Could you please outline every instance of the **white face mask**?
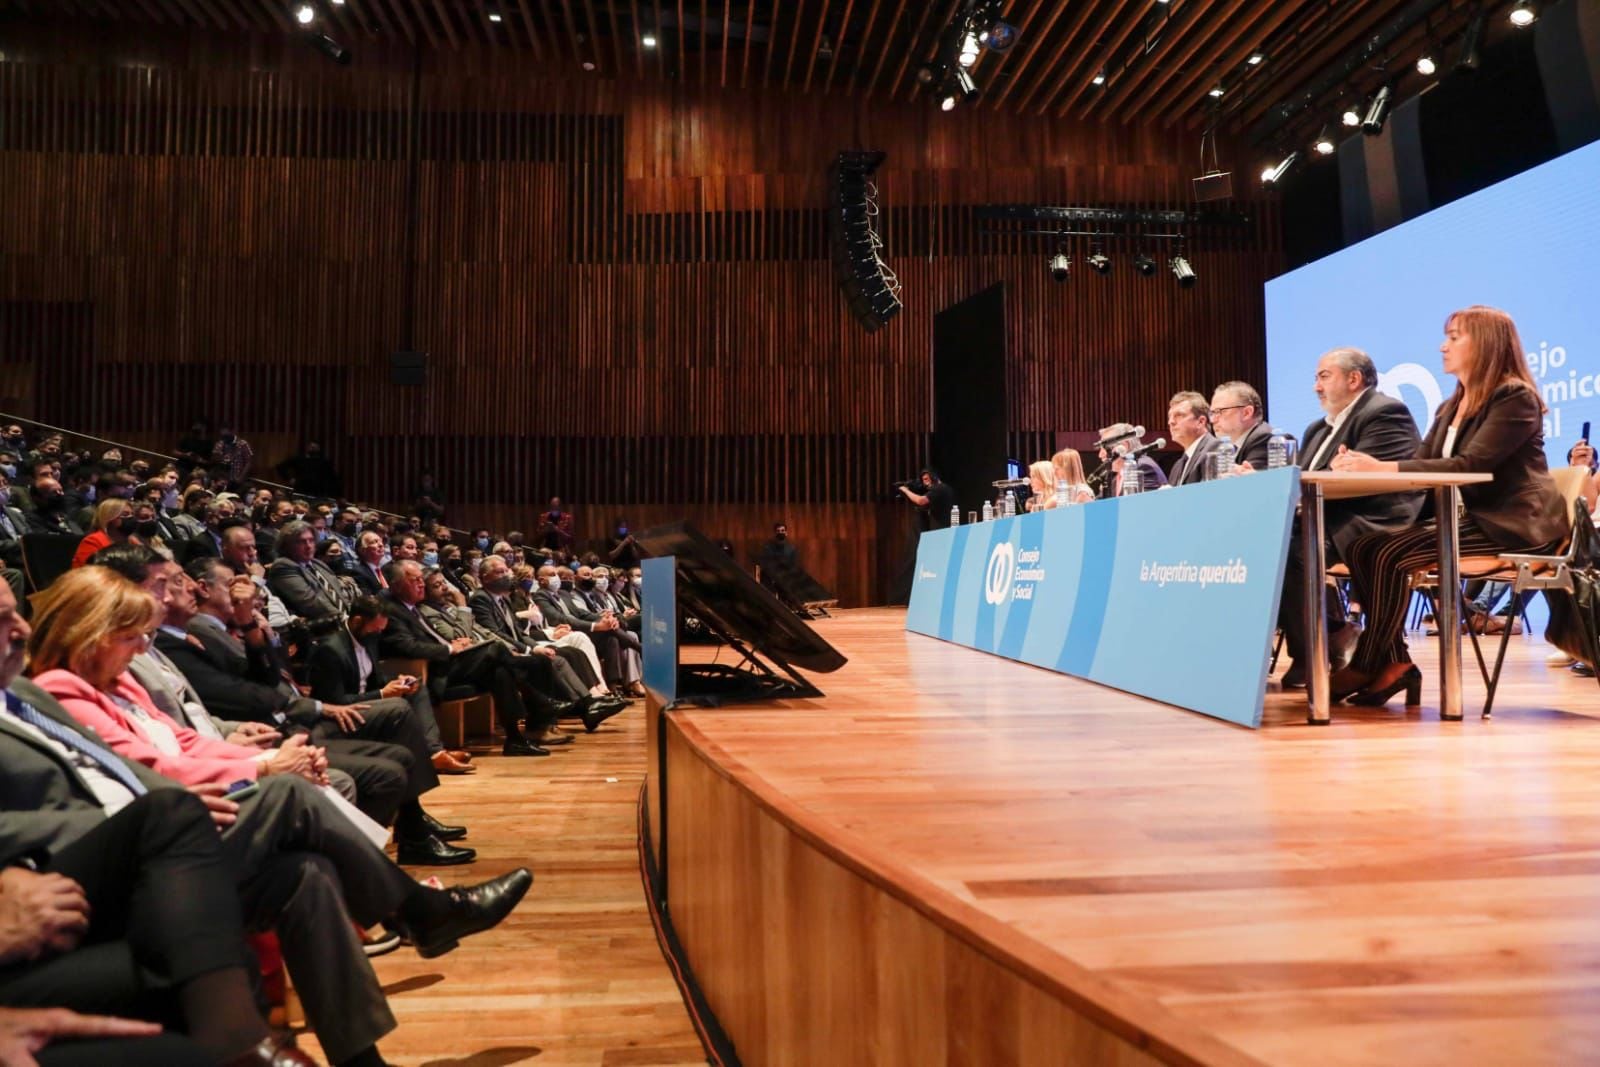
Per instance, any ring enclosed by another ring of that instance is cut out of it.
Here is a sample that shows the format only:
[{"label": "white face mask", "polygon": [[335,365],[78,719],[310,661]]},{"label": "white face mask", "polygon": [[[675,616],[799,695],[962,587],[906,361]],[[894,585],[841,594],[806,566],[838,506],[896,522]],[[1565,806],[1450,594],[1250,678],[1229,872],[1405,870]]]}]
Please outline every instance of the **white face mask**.
[{"label": "white face mask", "polygon": [[545,586],[549,591],[554,592],[559,591],[560,587],[560,578],[556,575],[551,575],[546,578],[544,582]]},{"label": "white face mask", "polygon": [[595,589],[599,592],[605,592],[609,586],[609,579],[603,577],[595,579]]}]

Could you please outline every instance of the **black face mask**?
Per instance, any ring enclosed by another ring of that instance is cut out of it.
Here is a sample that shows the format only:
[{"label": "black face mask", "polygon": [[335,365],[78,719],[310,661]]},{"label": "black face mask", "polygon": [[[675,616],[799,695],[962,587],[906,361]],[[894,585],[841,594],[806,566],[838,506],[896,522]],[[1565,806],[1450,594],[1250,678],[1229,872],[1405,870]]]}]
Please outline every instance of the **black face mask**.
[{"label": "black face mask", "polygon": [[62,495],[54,491],[44,491],[34,490],[37,509],[47,511],[59,509],[63,503]]},{"label": "black face mask", "polygon": [[116,530],[125,536],[132,534],[137,530],[138,526],[137,520],[131,517],[124,517],[116,521]]},{"label": "black face mask", "polygon": [[560,584],[562,589],[570,591],[573,587],[573,582],[569,579],[563,579]]},{"label": "black face mask", "polygon": [[595,583],[592,578],[590,579],[580,579],[579,584],[580,588],[586,591],[594,589]]},{"label": "black face mask", "polygon": [[352,521],[340,523],[338,527],[338,532],[345,536],[350,537],[355,536],[358,530],[358,523]]},{"label": "black face mask", "polygon": [[775,539],[779,541],[786,541],[788,536],[786,532],[781,532],[781,531],[775,534]]},{"label": "black face mask", "polygon": [[152,537],[160,534],[160,527],[158,522],[154,520],[146,520],[137,523],[136,528],[137,534],[142,537]]}]

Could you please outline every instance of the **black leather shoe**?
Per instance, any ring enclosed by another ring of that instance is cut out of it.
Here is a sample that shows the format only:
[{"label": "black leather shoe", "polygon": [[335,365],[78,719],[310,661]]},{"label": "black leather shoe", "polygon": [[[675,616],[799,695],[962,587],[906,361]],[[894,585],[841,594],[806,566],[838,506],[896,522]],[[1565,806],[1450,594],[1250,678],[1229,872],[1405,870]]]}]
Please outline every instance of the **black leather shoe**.
[{"label": "black leather shoe", "polygon": [[549,750],[523,738],[514,740],[507,740],[503,745],[502,754],[506,756],[550,756]]},{"label": "black leather shoe", "polygon": [[1296,688],[1307,688],[1306,671],[1302,665],[1297,662],[1292,664],[1287,668],[1280,681],[1281,688],[1285,689]]},{"label": "black leather shoe", "polygon": [[590,710],[605,708],[625,709],[630,703],[627,699],[609,696],[597,696],[591,695],[586,697],[584,702]]},{"label": "black leather shoe", "polygon": [[620,707],[612,705],[598,705],[583,713],[582,720],[586,732],[594,732],[600,724],[622,711],[626,705]]},{"label": "black leather shoe", "polygon": [[467,836],[468,830],[463,826],[452,826],[443,824],[427,812],[423,812],[423,821],[430,834],[441,841],[451,841],[458,840]]},{"label": "black leather shoe", "polygon": [[403,866],[444,866],[466,864],[477,858],[475,850],[450,845],[432,836],[419,841],[398,841],[397,862]]},{"label": "black leather shoe", "polygon": [[500,923],[524,897],[534,881],[532,873],[524,867],[492,880],[470,887],[458,887],[442,891],[448,898],[448,913],[428,923],[412,923],[402,919],[395,922],[402,934],[411,941],[422,958],[436,957],[454,949],[462,938],[490,929]]},{"label": "black leather shoe", "polygon": [[267,1037],[247,1051],[224,1062],[223,1067],[314,1067],[316,1061],[293,1046],[292,1038],[274,1036]]}]

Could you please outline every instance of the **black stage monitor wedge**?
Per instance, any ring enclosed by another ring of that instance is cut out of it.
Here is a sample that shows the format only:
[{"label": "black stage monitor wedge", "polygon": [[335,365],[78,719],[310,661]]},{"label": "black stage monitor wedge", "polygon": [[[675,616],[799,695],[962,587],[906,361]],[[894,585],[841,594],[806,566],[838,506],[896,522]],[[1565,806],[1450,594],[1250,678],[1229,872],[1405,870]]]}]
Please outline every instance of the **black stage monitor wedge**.
[{"label": "black stage monitor wedge", "polygon": [[796,672],[798,668],[821,673],[836,671],[848,660],[744,570],[725,552],[688,522],[680,521],[649,529],[636,535],[636,542],[652,557],[673,556],[676,560],[676,596],[680,614],[695,617],[718,638],[743,657],[739,665],[681,663],[679,669],[679,699],[687,703],[704,704],[823,695]]}]

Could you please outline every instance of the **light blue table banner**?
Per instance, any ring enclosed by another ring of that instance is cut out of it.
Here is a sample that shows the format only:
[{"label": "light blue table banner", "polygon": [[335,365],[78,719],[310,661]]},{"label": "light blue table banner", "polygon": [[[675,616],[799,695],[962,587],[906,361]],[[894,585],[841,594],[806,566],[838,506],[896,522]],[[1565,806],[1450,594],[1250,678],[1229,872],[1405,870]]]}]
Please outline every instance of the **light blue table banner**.
[{"label": "light blue table banner", "polygon": [[1300,486],[1298,469],[1292,467],[922,534],[906,629],[1078,677],[1250,727],[1259,726],[1286,559]]},{"label": "light blue table banner", "polygon": [[641,623],[643,683],[664,706],[676,701],[678,684],[678,635],[676,601],[676,558],[669,556],[641,560]]}]

